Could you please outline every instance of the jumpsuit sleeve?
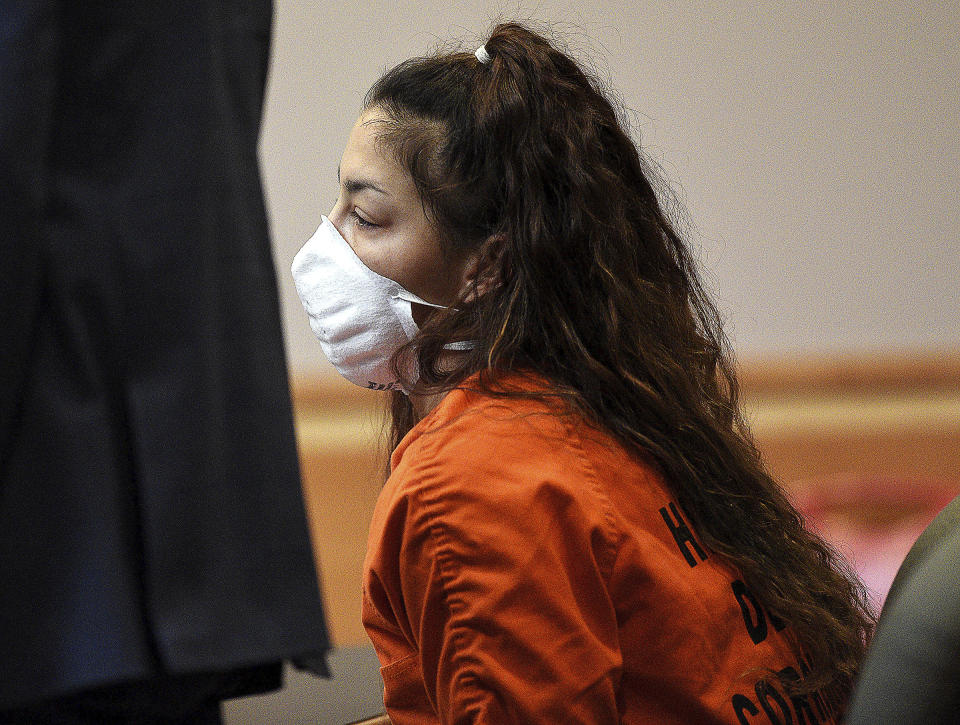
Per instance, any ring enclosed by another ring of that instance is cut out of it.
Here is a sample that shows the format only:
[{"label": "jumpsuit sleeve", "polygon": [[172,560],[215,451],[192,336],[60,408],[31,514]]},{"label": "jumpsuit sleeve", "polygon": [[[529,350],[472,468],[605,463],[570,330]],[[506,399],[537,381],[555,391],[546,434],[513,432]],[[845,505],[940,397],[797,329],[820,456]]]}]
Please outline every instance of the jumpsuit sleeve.
[{"label": "jumpsuit sleeve", "polygon": [[584,472],[551,470],[542,476],[527,450],[515,457],[501,448],[502,455],[453,456],[410,473],[414,480],[392,509],[384,540],[390,559],[398,563],[393,599],[406,620],[401,625],[417,643],[426,695],[442,723],[617,723],[617,695],[620,664],[616,611],[606,588],[615,553],[615,537],[598,501],[591,497]]}]

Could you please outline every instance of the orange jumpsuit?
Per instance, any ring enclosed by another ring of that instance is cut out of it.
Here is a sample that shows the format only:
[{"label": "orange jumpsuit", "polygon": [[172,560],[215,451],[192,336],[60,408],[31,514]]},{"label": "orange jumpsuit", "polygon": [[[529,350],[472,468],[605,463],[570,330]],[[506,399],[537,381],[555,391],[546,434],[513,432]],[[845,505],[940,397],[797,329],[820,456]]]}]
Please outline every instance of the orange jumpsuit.
[{"label": "orange jumpsuit", "polygon": [[558,415],[541,402],[497,399],[456,389],[405,437],[393,454],[391,475],[376,504],[364,567],[362,619],[381,661],[387,712],[396,725],[451,723],[608,723],[643,724],[833,723],[819,697],[792,698],[777,684],[766,684],[765,671],[801,670],[779,626],[757,603],[734,570],[704,548],[653,466],[580,418]]}]

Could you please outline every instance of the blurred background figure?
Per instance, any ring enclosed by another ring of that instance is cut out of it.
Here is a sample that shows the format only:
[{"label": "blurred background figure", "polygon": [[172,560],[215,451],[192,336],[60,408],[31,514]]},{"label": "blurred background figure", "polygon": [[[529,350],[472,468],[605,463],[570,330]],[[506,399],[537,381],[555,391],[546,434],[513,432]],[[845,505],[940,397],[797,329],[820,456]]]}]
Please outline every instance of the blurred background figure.
[{"label": "blurred background figure", "polygon": [[219,722],[221,698],[278,687],[282,659],[299,658],[322,674],[328,641],[303,507],[268,230],[258,168],[257,147],[271,30],[270,2],[69,3],[52,0],[10,0],[0,18],[0,511],[0,722]]},{"label": "blurred background figure", "polygon": [[956,723],[960,708],[960,567],[960,498],[956,498],[931,523],[911,548],[892,585],[875,635],[858,682],[847,721],[849,725],[896,725]]}]

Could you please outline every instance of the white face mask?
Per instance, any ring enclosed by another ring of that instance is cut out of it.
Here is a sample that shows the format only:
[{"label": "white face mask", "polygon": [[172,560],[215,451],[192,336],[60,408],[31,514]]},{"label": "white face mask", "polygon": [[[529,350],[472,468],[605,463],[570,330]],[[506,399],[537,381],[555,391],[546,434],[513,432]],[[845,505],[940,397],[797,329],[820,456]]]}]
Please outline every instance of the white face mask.
[{"label": "white face mask", "polygon": [[[411,302],[436,308],[443,307],[425,301],[396,282],[374,272],[364,264],[325,215],[319,227],[294,258],[292,272],[298,294],[309,316],[310,324],[327,358],[345,378],[362,387],[377,390],[404,390],[400,381],[391,369],[390,358],[420,331],[412,316]],[[405,371],[412,382],[418,377],[415,367]]]}]

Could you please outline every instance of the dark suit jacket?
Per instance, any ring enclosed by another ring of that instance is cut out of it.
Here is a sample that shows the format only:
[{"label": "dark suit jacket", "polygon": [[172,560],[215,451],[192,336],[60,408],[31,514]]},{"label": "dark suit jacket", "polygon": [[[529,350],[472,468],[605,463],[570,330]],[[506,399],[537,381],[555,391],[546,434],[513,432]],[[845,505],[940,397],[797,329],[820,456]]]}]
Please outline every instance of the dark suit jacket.
[{"label": "dark suit jacket", "polygon": [[0,707],[157,671],[214,671],[326,650],[327,639],[302,502],[273,265],[258,169],[257,148],[272,12],[268,0],[151,0],[117,3],[112,0],[5,0],[0,13],[0,503]]}]

